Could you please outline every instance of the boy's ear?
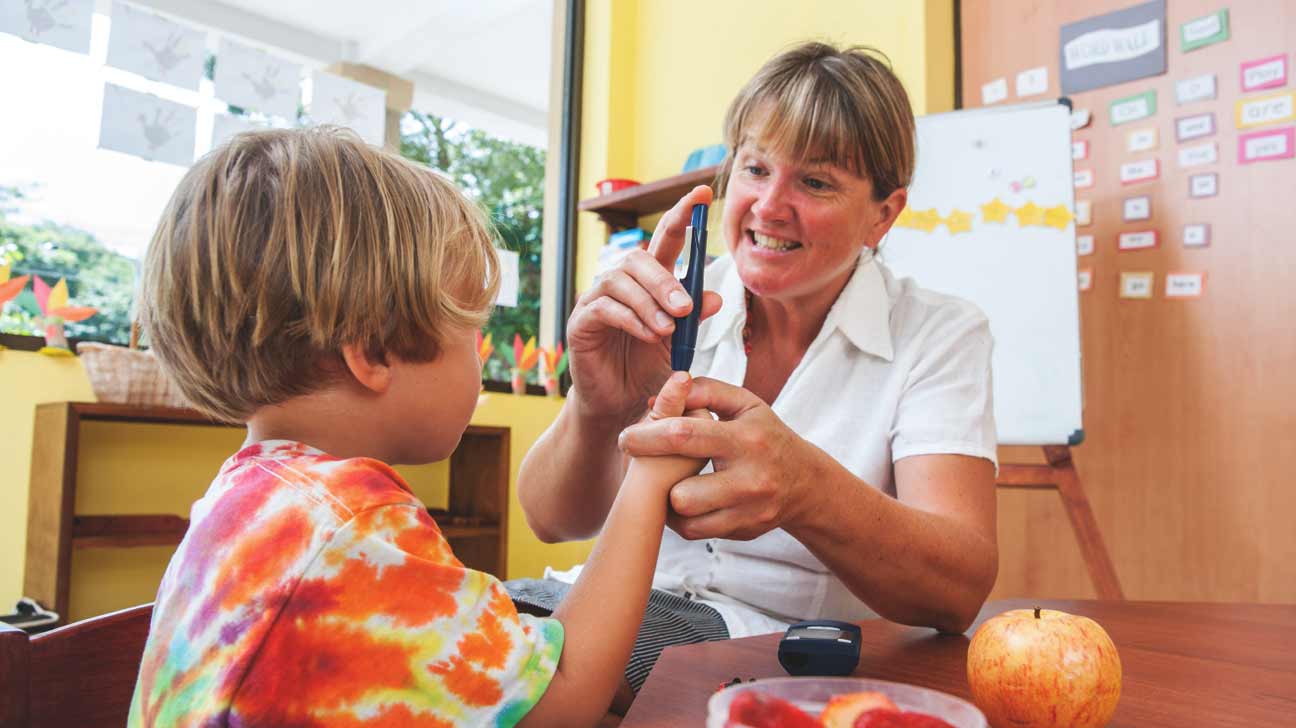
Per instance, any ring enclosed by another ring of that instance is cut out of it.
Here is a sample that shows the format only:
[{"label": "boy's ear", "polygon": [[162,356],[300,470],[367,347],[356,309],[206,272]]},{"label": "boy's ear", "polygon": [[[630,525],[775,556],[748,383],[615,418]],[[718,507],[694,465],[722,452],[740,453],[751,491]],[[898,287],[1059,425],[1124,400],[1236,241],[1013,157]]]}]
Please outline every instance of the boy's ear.
[{"label": "boy's ear", "polygon": [[387,361],[383,358],[374,358],[363,345],[355,344],[347,344],[342,347],[342,357],[349,371],[356,381],[369,390],[377,394],[385,393],[390,386],[392,379],[392,371]]}]

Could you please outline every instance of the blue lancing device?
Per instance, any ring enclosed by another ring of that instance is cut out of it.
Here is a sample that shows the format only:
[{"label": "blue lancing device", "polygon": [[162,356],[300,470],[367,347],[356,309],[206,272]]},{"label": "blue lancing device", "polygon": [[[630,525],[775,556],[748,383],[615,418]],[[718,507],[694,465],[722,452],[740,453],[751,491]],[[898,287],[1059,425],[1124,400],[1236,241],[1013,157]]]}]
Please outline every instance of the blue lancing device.
[{"label": "blue lancing device", "polygon": [[685,276],[679,280],[692,299],[692,308],[686,316],[676,318],[671,343],[671,365],[673,371],[688,371],[693,361],[697,339],[704,287],[704,271],[706,263],[707,237],[706,227],[707,223],[708,205],[698,204],[692,207],[690,226],[686,230],[688,256]]}]

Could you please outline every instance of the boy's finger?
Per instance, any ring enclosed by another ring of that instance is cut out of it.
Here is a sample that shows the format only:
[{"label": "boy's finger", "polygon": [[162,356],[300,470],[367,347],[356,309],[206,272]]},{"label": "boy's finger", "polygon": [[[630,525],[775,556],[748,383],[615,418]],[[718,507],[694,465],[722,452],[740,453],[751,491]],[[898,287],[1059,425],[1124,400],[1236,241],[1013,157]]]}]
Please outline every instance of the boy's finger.
[{"label": "boy's finger", "polygon": [[652,419],[660,419],[679,416],[684,412],[684,404],[688,396],[691,380],[687,372],[674,372],[663,386],[652,405],[651,413]]}]

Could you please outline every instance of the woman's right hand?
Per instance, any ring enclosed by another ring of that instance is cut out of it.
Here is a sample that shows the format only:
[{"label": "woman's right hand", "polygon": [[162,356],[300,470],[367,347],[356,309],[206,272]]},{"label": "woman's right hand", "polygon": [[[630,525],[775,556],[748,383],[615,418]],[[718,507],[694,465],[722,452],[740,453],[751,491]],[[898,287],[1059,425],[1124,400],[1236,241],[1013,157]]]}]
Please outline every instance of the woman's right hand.
[{"label": "woman's right hand", "polygon": [[[593,287],[579,298],[568,321],[567,340],[573,385],[568,397],[577,399],[581,415],[628,424],[643,414],[649,396],[657,393],[670,374],[670,337],[674,329],[674,317],[684,316],[693,306],[688,294],[673,274],[674,264],[686,243],[685,234],[694,204],[711,204],[713,195],[710,186],[697,186],[661,217],[648,248],[634,250],[615,268],[597,278]],[[708,290],[703,297],[701,319],[705,319],[721,309],[721,296]]]}]

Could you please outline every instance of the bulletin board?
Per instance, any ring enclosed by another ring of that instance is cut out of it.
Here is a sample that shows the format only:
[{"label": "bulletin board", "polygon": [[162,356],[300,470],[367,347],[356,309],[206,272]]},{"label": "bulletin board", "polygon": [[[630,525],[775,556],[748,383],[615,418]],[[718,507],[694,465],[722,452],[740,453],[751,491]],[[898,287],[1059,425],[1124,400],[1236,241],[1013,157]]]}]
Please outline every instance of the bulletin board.
[{"label": "bulletin board", "polygon": [[[1086,441],[1073,453],[1128,598],[1296,602],[1296,489],[1289,487],[1296,456],[1296,159],[1292,158],[1296,4],[1286,0],[1169,0],[1160,4],[1163,22],[1153,29],[1144,17],[1132,17],[1123,36],[1093,18],[1148,5],[1132,0],[961,0],[961,97],[967,109],[1060,97],[1067,81],[1076,112],[1072,131]],[[1087,595],[1086,573],[1057,506],[1029,495],[1001,494],[1001,576],[997,594]],[[1160,30],[1164,64],[1141,53],[1152,37],[1148,30]],[[1066,42],[1091,33],[1073,48],[1065,80]],[[1126,54],[1131,63],[1091,61]]]}]

